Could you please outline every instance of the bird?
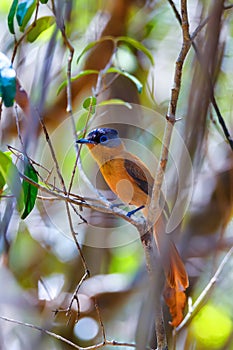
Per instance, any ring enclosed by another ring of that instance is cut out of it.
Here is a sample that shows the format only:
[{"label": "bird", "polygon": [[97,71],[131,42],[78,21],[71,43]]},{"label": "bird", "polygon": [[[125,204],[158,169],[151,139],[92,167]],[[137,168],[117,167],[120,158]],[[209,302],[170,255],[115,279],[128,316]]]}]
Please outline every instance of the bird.
[{"label": "bird", "polygon": [[[89,132],[85,138],[78,139],[76,142],[79,144],[85,144],[89,149],[92,156],[98,165],[100,171],[109,187],[124,204],[136,206],[136,209],[130,212],[130,214],[138,210],[142,210],[146,219],[148,215],[148,210],[151,199],[154,179],[149,170],[142,160],[135,155],[127,151],[123,141],[119,136],[118,131],[113,128],[97,128]],[[156,220],[153,230],[153,234],[158,250],[168,286],[172,288],[178,288],[185,291],[189,284],[188,276],[184,264],[176,247],[170,236],[165,231],[166,219],[162,209],[160,215]]]}]

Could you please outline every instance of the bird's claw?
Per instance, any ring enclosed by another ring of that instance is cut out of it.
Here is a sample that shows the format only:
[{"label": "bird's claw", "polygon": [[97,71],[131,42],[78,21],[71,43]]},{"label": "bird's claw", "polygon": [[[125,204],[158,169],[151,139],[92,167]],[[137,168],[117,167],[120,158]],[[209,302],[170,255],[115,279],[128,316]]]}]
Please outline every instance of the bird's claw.
[{"label": "bird's claw", "polygon": [[133,210],[128,212],[126,216],[129,217],[130,217],[137,212],[145,207],[144,205],[141,206]]}]

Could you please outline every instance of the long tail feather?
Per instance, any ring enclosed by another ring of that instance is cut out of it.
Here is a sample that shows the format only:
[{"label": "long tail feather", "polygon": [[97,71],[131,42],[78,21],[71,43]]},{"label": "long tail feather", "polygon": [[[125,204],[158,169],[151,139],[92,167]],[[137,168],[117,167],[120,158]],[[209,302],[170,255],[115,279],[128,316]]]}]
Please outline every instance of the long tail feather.
[{"label": "long tail feather", "polygon": [[174,244],[169,235],[165,233],[165,220],[161,217],[156,223],[154,229],[154,237],[159,251],[167,282],[170,287],[178,287],[185,290],[189,284],[188,276],[183,262]]}]

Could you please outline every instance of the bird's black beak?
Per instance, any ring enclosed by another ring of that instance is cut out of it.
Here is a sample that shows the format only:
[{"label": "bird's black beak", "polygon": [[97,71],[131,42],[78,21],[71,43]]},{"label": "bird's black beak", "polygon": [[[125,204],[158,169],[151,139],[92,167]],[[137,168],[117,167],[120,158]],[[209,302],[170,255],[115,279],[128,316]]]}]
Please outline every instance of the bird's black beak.
[{"label": "bird's black beak", "polygon": [[85,144],[97,144],[93,141],[88,139],[82,138],[84,139],[80,139],[76,141],[76,143]]}]

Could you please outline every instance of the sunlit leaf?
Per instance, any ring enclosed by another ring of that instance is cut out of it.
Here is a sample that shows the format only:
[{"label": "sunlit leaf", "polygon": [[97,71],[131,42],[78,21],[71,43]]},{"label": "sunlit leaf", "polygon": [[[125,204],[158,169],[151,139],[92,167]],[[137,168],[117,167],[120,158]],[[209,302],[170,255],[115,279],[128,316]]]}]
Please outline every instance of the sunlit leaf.
[{"label": "sunlit leaf", "polygon": [[136,40],[130,37],[127,37],[124,36],[116,38],[117,42],[121,41],[125,42],[129,44],[138,50],[142,52],[148,57],[152,64],[153,66],[154,64],[154,59],[152,54],[151,53],[143,44]]},{"label": "sunlit leaf", "polygon": [[36,24],[35,26],[29,26],[29,29],[31,29],[28,34],[27,36],[27,40],[30,42],[34,42],[38,37],[39,35],[50,27],[55,23],[55,18],[52,16],[47,16],[37,19]]},{"label": "sunlit leaf", "polygon": [[9,31],[13,34],[15,34],[14,25],[14,19],[16,11],[18,4],[18,0],[14,0],[12,3],[8,16],[8,25]]},{"label": "sunlit leaf", "polygon": [[[28,216],[34,207],[37,196],[38,190],[38,188],[27,181],[23,179],[22,188],[23,186],[24,198],[24,210],[22,215],[21,218],[24,219]],[[26,176],[35,182],[38,183],[38,177],[36,172],[32,165],[28,162],[27,162],[25,167],[24,174]]]},{"label": "sunlit leaf", "polygon": [[3,188],[6,183],[5,179],[4,178],[0,172],[0,193],[1,193]]},{"label": "sunlit leaf", "polygon": [[133,109],[132,108],[131,104],[127,102],[120,99],[109,99],[111,100],[106,100],[102,101],[97,105],[99,106],[114,105],[123,105],[129,109]]},{"label": "sunlit leaf", "polygon": [[83,55],[95,46],[100,43],[106,41],[112,41],[114,42],[115,40],[116,39],[110,36],[105,36],[107,37],[103,37],[98,40],[94,41],[90,43],[83,49],[81,53],[78,57],[77,60],[77,64],[78,64]]},{"label": "sunlit leaf", "polygon": [[95,114],[97,100],[96,97],[92,96],[88,97],[88,98],[84,100],[83,104],[83,108],[89,111],[90,111],[91,114]]},{"label": "sunlit leaf", "polygon": [[78,131],[83,130],[87,122],[88,116],[89,115],[88,111],[84,111],[79,117],[76,124],[76,130]]},{"label": "sunlit leaf", "polygon": [[24,204],[22,187],[18,170],[16,166],[13,163],[10,157],[5,154],[4,152],[0,151],[0,171],[1,175],[4,179],[5,182],[8,186],[12,194],[16,197],[18,209],[20,212],[23,208]]},{"label": "sunlit leaf", "polygon": [[[70,81],[74,81],[84,76],[85,76],[89,75],[94,74],[98,75],[99,73],[99,71],[97,70],[93,70],[89,69],[91,70],[84,70],[80,72],[80,73],[70,79],[72,80]],[[62,89],[66,86],[67,86],[67,80],[64,80],[66,81],[62,82],[60,86],[58,87],[57,94],[58,95]]]},{"label": "sunlit leaf", "polygon": [[23,32],[33,13],[36,6],[36,0],[24,0],[18,5],[16,13],[16,18],[21,31]]},{"label": "sunlit leaf", "polygon": [[143,86],[141,82],[134,76],[127,72],[120,69],[116,67],[112,67],[110,68],[105,72],[108,73],[117,73],[126,77],[132,81],[136,86],[139,93],[143,92],[142,91]]}]

